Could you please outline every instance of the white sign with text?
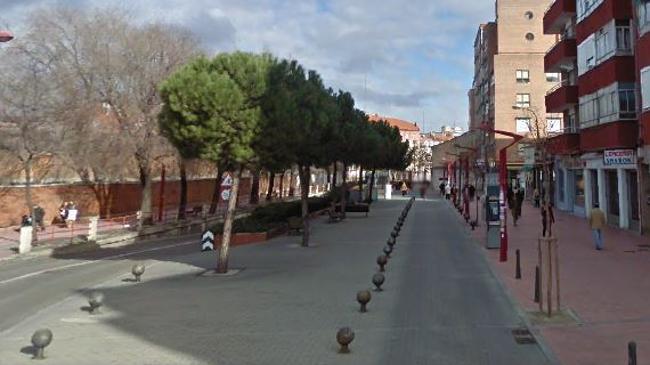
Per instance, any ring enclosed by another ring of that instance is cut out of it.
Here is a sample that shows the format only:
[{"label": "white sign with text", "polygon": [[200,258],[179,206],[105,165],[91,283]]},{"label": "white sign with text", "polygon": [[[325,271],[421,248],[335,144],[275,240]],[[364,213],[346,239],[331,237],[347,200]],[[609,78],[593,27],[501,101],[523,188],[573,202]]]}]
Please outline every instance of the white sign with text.
[{"label": "white sign with text", "polygon": [[631,165],[636,164],[635,150],[629,149],[618,149],[616,150],[605,150],[603,154],[603,159],[604,165],[610,166],[615,165]]}]

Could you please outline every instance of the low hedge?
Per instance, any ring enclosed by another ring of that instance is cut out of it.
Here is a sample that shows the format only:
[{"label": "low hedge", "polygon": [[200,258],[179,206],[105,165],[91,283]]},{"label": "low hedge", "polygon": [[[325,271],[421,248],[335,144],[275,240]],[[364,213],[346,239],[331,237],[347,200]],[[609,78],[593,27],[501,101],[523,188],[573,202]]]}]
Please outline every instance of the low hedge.
[{"label": "low hedge", "polygon": [[[237,219],[233,224],[233,233],[241,233],[245,232],[250,233],[265,232],[285,225],[289,217],[302,215],[302,211],[301,200],[296,201],[272,203],[255,208],[249,217]],[[308,199],[309,213],[327,208],[331,203],[330,196],[312,198]],[[220,235],[223,231],[223,223],[213,226],[213,232]]]}]

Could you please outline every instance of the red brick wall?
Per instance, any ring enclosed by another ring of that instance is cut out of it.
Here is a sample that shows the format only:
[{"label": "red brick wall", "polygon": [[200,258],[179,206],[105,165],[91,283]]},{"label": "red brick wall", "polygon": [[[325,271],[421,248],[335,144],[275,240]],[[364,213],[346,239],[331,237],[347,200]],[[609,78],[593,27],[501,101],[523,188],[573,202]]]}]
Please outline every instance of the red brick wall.
[{"label": "red brick wall", "polygon": [[[91,186],[77,184],[73,185],[40,186],[32,188],[33,202],[43,207],[46,212],[45,220],[50,223],[55,216],[62,201],[74,201],[80,211],[81,217],[100,214],[100,199]],[[107,210],[113,216],[133,213],[140,209],[140,204],[142,193],[139,183],[121,183],[119,184],[112,184],[105,190],[109,192],[105,200],[103,216],[107,215]],[[21,187],[5,187],[0,189],[0,227],[4,227],[18,224],[22,215],[28,212],[25,202],[25,189]],[[203,180],[188,181],[188,207],[204,203],[209,204],[213,193],[215,180],[210,178]],[[164,207],[178,207],[180,195],[180,181],[168,181],[165,186]],[[239,195],[240,201],[248,203],[250,195],[250,179],[246,178],[242,180]],[[153,197],[152,208],[154,212],[158,212],[160,185],[157,181],[153,186]]]}]

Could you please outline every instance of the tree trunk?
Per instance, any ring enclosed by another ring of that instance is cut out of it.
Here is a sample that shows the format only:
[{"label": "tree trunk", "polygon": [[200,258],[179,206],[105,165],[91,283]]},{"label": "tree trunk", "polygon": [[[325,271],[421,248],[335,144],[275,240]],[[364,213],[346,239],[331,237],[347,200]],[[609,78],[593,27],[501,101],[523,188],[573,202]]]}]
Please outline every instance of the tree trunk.
[{"label": "tree trunk", "polygon": [[374,169],[372,169],[371,178],[369,184],[368,202],[372,202],[373,201],[372,197],[373,195],[373,191],[375,180],[375,176],[376,170]]},{"label": "tree trunk", "polygon": [[254,169],[252,175],[252,183],[250,197],[250,204],[253,205],[257,205],[259,202],[260,177],[260,171],[256,169]]},{"label": "tree trunk", "polygon": [[333,191],[336,187],[337,183],[337,176],[338,170],[337,172],[338,164],[336,161],[333,165],[333,170],[332,185],[332,189]]},{"label": "tree trunk", "polygon": [[274,172],[270,172],[269,175],[269,180],[267,192],[266,197],[266,201],[270,201],[272,198],[275,182],[275,174]]},{"label": "tree trunk", "polygon": [[213,192],[212,198],[209,210],[209,214],[215,214],[217,210],[221,192],[221,182],[223,174],[223,173],[222,169],[218,166],[217,167],[216,176],[214,189]]},{"label": "tree trunk", "polygon": [[284,185],[285,175],[286,171],[282,171],[281,175],[280,176],[279,196],[280,199],[282,199],[284,195]]},{"label": "tree trunk", "polygon": [[187,206],[188,194],[188,188],[186,168],[186,163],[184,158],[179,158],[180,183],[180,200],[178,214],[178,219],[183,221],[186,217]]},{"label": "tree trunk", "polygon": [[341,186],[340,191],[341,218],[344,219],[346,218],[346,214],[345,209],[347,202],[347,166],[344,162],[343,166],[342,177],[342,182]]},{"label": "tree trunk", "polygon": [[230,243],[232,228],[237,203],[238,193],[242,170],[240,167],[237,172],[238,173],[233,174],[233,182],[229,199],[228,200],[228,205],[224,222],[221,247],[219,251],[217,267],[216,271],[219,273],[224,274],[228,272],[229,245]]},{"label": "tree trunk", "polygon": [[142,185],[142,197],[140,209],[142,215],[141,217],[143,225],[149,225],[153,224],[152,207],[152,187],[151,168],[145,161],[143,166],[141,164],[140,171],[140,178]]},{"label": "tree trunk", "polygon": [[329,165],[326,169],[327,177],[327,184],[330,184],[331,182],[331,176],[332,178],[331,172],[331,168]]},{"label": "tree trunk", "polygon": [[301,189],[301,197],[303,228],[302,247],[308,247],[309,245],[310,232],[309,231],[309,213],[308,200],[310,181],[310,167],[308,166],[305,167],[299,166],[299,170]]},{"label": "tree trunk", "polygon": [[290,176],[289,183],[290,181],[289,193],[289,197],[294,197],[295,195],[295,183],[294,179],[295,179],[294,169],[295,168],[291,167],[290,172]]},{"label": "tree trunk", "polygon": [[32,195],[32,158],[31,156],[24,162],[23,166],[25,174],[25,202],[27,206],[28,213],[32,220],[32,242],[36,242],[38,240],[36,223],[34,217],[34,211]]}]

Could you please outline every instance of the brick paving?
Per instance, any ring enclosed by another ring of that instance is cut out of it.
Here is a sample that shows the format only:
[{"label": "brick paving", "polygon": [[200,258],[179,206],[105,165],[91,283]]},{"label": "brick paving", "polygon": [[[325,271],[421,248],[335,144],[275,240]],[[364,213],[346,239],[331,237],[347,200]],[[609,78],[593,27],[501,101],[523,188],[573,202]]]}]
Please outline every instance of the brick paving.
[{"label": "brick paving", "polygon": [[[47,352],[49,364],[401,364],[533,365],[550,363],[537,345],[516,345],[510,331],[524,324],[490,270],[484,254],[441,201],[416,201],[388,265],[384,293],[373,292],[368,314],[360,314],[355,299],[356,291],[370,288],[370,278],[377,270],[375,260],[405,202],[400,200],[374,204],[369,219],[354,213],[343,223],[327,224],[323,217],[314,225],[313,248],[297,248],[300,237],[279,237],[266,244],[239,247],[232,251],[231,268],[246,268],[237,275],[226,278],[202,277],[196,275],[214,265],[215,256],[210,253],[175,256],[167,260],[149,261],[144,283],[136,284],[112,278],[100,286],[108,299],[103,316],[91,317],[79,308],[86,305],[82,292],[33,316],[0,336],[0,364],[31,364],[26,346],[33,331],[42,326],[53,328],[55,339]],[[338,355],[335,339],[336,328],[350,325],[357,333],[349,355]]]},{"label": "brick paving", "polygon": [[[639,364],[650,364],[650,290],[650,251],[640,245],[650,245],[650,239],[615,227],[606,227],[604,231],[605,250],[600,252],[595,250],[590,229],[586,219],[555,211],[556,223],[552,229],[559,240],[559,249],[562,305],[577,317],[577,323],[547,325],[538,327],[547,342],[562,364],[579,365],[620,364],[627,363],[627,341],[636,340],[639,356]],[[538,305],[533,301],[534,285],[534,272],[537,261],[537,238],[541,231],[541,220],[539,210],[526,203],[518,226],[514,227],[509,216],[509,262],[499,263],[498,249],[487,251],[493,266],[518,302],[528,311],[537,311]],[[521,249],[522,280],[515,280],[515,249]],[[483,225],[472,234],[481,244],[484,240],[485,226]]]}]

